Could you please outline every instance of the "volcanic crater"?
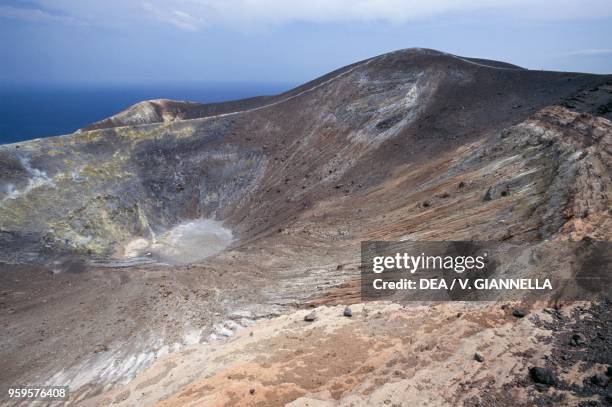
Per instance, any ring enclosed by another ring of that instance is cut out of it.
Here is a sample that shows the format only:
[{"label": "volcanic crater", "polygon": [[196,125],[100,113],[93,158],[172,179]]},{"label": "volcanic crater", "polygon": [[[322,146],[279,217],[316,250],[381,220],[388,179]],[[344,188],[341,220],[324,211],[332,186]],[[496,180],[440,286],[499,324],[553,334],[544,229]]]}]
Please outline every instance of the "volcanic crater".
[{"label": "volcanic crater", "polygon": [[[539,242],[612,240],[611,183],[612,125],[612,76],[528,70],[508,63],[456,56],[428,49],[409,49],[385,54],[341,68],[283,94],[215,104],[160,100],[146,101],[72,134],[0,146],[0,323],[1,385],[30,383],[70,385],[73,405],[178,405],[352,405],[414,403],[482,405],[518,405],[554,400],[563,404],[610,401],[603,389],[581,384],[584,377],[604,370],[612,361],[611,353],[560,361],[566,349],[557,341],[564,329],[576,329],[578,313],[598,321],[589,332],[592,341],[609,340],[610,319],[602,319],[609,304],[530,303],[528,318],[517,319],[508,307],[489,302],[400,305],[388,302],[359,303],[360,241],[383,240]],[[537,363],[560,369],[564,385],[541,388],[528,381],[530,367]],[[315,307],[318,317],[312,325],[303,321],[304,307]],[[342,318],[342,308],[353,303],[354,317]],[[475,351],[485,355],[482,363],[472,360]]]}]

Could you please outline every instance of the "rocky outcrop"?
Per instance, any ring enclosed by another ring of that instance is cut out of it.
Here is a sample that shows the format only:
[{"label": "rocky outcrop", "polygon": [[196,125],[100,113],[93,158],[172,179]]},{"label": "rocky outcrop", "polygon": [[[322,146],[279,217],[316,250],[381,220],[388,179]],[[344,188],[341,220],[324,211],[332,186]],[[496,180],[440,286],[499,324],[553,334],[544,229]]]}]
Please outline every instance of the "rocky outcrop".
[{"label": "rocky outcrop", "polygon": [[143,124],[158,123],[184,119],[186,118],[188,112],[200,105],[196,103],[175,101],[164,99],[157,99],[140,102],[121,112],[109,118],[93,124],[85,129],[88,130],[110,127],[116,127],[131,126]]}]

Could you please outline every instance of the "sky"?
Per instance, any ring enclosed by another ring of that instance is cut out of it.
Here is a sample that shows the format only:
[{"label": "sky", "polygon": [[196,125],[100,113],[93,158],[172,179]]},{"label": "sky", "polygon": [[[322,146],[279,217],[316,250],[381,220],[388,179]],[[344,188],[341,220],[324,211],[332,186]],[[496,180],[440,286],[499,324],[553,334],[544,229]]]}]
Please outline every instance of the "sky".
[{"label": "sky", "polygon": [[0,0],[0,84],[43,83],[136,83],[201,81],[210,82],[272,82],[301,83],[353,62],[398,49],[414,47],[432,48],[458,55],[502,60],[533,69],[612,73],[612,0],[405,0],[22,0]]}]

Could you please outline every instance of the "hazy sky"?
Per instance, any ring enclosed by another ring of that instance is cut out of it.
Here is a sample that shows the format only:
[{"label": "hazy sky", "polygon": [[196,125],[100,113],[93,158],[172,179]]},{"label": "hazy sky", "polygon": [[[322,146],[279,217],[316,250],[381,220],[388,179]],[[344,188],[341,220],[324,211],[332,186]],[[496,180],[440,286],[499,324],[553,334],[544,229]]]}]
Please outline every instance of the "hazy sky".
[{"label": "hazy sky", "polygon": [[503,60],[534,69],[563,70],[612,73],[612,0],[430,0],[426,1],[372,0],[157,0],[0,0],[0,82],[95,82],[216,81],[302,82],[349,63],[389,51],[416,46],[432,48],[461,55]]}]

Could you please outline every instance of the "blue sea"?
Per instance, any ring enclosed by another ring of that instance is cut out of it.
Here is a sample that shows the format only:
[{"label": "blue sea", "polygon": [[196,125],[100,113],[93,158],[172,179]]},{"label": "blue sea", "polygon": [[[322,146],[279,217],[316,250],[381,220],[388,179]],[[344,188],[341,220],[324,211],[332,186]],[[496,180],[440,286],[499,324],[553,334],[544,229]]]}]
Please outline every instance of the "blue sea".
[{"label": "blue sea", "polygon": [[0,84],[0,144],[11,143],[41,137],[68,134],[87,125],[115,114],[138,102],[149,99],[163,98],[207,103],[232,100],[255,96],[277,94],[293,88],[294,84],[280,83],[204,83],[136,84],[124,85],[114,84],[110,85],[42,84]]}]

